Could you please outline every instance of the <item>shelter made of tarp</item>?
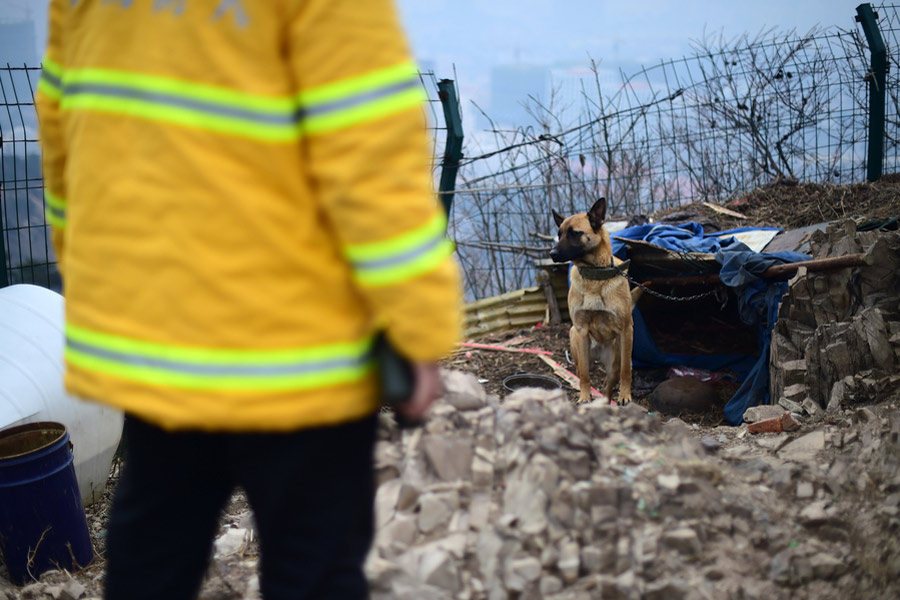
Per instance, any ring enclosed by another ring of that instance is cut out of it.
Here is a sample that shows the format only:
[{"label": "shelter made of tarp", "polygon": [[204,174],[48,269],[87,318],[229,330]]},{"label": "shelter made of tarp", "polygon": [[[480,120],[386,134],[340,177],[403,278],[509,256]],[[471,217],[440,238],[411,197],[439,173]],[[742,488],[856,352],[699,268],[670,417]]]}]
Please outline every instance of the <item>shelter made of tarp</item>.
[{"label": "shelter made of tarp", "polygon": [[[629,259],[627,240],[638,240],[675,252],[712,254],[720,265],[719,276],[724,284],[734,289],[738,298],[741,321],[758,329],[758,356],[733,354],[695,355],[663,353],[657,348],[638,308],[634,310],[634,343],[633,360],[637,366],[665,366],[684,365],[713,370],[729,369],[737,373],[743,383],[726,404],[724,413],[727,421],[734,426],[740,424],[745,410],[751,406],[770,403],[769,392],[769,358],[771,333],[777,318],[778,306],[787,288],[786,278],[776,279],[762,278],[763,271],[774,265],[809,260],[811,256],[799,252],[785,251],[770,253],[761,252],[753,248],[762,248],[781,229],[773,228],[742,228],[706,234],[699,223],[690,222],[678,225],[642,225],[617,231],[612,240],[614,254],[621,259]],[[740,240],[747,240],[753,247]]]}]

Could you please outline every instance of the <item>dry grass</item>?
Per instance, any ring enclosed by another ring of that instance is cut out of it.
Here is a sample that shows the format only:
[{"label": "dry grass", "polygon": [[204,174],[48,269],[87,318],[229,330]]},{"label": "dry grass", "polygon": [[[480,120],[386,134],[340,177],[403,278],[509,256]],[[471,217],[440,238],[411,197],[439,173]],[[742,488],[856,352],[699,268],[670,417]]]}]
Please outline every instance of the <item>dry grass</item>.
[{"label": "dry grass", "polygon": [[886,220],[900,215],[900,173],[883,176],[879,181],[845,185],[802,183],[781,181],[757,188],[733,201],[726,203],[724,207],[745,215],[745,220],[721,214],[699,203],[661,211],[653,216],[658,220],[665,220],[669,216],[682,216],[693,213],[699,219],[715,223],[722,229],[746,226],[759,226],[778,227],[788,230],[824,222],[850,218],[861,224],[873,220]]}]

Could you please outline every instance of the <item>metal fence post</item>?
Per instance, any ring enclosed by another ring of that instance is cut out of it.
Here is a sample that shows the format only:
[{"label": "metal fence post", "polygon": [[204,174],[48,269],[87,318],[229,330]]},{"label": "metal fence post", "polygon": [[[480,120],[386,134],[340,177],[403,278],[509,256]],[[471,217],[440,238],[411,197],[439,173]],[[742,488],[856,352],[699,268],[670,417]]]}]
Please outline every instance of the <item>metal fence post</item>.
[{"label": "metal fence post", "polygon": [[860,23],[867,39],[871,56],[871,65],[866,77],[869,87],[869,120],[867,166],[867,181],[875,181],[881,177],[883,166],[885,116],[886,79],[887,65],[886,48],[877,24],[877,14],[873,10],[870,4],[864,3],[857,7],[856,21]]},{"label": "metal fence post", "polygon": [[453,80],[445,79],[438,82],[439,97],[442,104],[444,117],[447,128],[446,144],[439,186],[440,197],[449,218],[460,160],[462,156],[463,131],[457,96]]},{"label": "metal fence post", "polygon": [[3,141],[2,132],[0,132],[0,288],[5,287],[9,285],[5,247],[6,229],[4,226],[6,209],[5,182],[4,172],[5,168],[2,149]]}]

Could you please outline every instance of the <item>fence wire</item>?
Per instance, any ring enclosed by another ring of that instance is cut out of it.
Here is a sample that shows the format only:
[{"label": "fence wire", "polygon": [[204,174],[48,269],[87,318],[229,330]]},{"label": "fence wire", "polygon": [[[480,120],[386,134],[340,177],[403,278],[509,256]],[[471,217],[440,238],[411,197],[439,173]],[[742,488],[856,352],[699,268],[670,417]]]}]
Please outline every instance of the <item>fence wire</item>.
[{"label": "fence wire", "polygon": [[886,82],[885,141],[884,173],[897,173],[900,169],[900,119],[900,14],[900,5],[892,4],[882,6],[877,9],[879,27],[887,49],[888,67]]},{"label": "fence wire", "polygon": [[50,239],[49,226],[45,223],[42,173],[34,99],[34,92],[42,70],[38,67],[8,65],[0,70],[0,99],[3,105],[0,109],[0,212],[6,268],[5,273],[0,273],[0,284],[32,283],[60,291],[60,280]]},{"label": "fence wire", "polygon": [[[34,102],[34,95],[41,72],[40,66],[10,66],[0,67],[0,170],[0,222],[2,229],[3,243],[0,247],[0,259],[5,259],[5,271],[0,271],[0,287],[20,283],[29,283],[61,291],[61,281],[52,245],[49,226],[45,221],[42,171],[37,119]],[[436,179],[442,160],[445,125],[441,101],[438,96],[437,79],[433,72],[419,72],[420,80],[427,96],[426,115],[432,140],[433,169]]]},{"label": "fence wire", "polygon": [[[699,42],[692,57],[663,61],[631,74],[620,73],[614,86],[599,75],[600,63],[592,65],[596,77],[580,82],[580,116],[573,122],[564,122],[552,98],[547,104],[529,100],[534,126],[513,129],[491,128],[492,141],[468,145],[459,176],[449,228],[465,274],[467,298],[474,299],[534,284],[533,259],[546,257],[550,242],[546,236],[554,232],[549,209],[570,213],[585,210],[599,196],[607,196],[611,214],[626,217],[698,201],[722,202],[778,178],[817,182],[851,183],[865,180],[868,117],[867,98],[869,51],[862,31],[858,28],[815,30],[804,35],[771,32],[729,40],[709,39]],[[45,217],[34,94],[41,68],[8,65],[0,70],[0,213],[2,219],[5,272],[0,272],[0,284],[33,283],[59,290],[60,283]],[[900,15],[895,4],[877,6],[878,21],[888,52],[884,173],[898,172],[900,131]],[[435,74],[423,71],[419,76],[428,96],[427,112],[432,133],[435,180],[443,160],[444,124]]]},{"label": "fence wire", "polygon": [[[561,123],[552,98],[544,105],[531,98],[528,109],[536,125],[507,131],[494,126],[492,147],[479,148],[464,161],[451,224],[465,273],[468,297],[478,298],[534,284],[533,259],[546,257],[550,244],[545,235],[555,233],[550,208],[565,214],[584,211],[600,196],[607,197],[611,215],[626,218],[697,201],[721,203],[774,180],[785,179],[822,183],[851,183],[865,180],[868,117],[867,80],[870,53],[861,29],[815,29],[805,34],[769,32],[732,39],[711,38],[695,43],[693,56],[660,62],[629,75],[622,73],[614,86],[599,76],[600,64],[591,64],[595,77],[581,82],[581,115],[574,124]],[[897,171],[899,46],[897,38],[898,11],[893,4],[876,8],[890,58],[884,172]]]}]

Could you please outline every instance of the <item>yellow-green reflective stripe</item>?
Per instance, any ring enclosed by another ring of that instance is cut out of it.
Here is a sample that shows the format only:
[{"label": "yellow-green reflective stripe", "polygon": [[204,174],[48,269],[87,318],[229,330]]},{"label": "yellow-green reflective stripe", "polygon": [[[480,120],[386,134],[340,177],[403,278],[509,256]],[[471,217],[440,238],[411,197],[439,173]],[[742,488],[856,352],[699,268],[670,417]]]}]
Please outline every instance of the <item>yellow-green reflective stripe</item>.
[{"label": "yellow-green reflective stripe", "polygon": [[203,377],[144,366],[124,364],[67,348],[65,352],[66,360],[71,364],[89,370],[104,373],[121,378],[154,385],[186,389],[220,391],[285,391],[318,388],[351,383],[361,380],[374,370],[371,359],[360,365],[314,374],[289,376],[245,377],[222,375]]},{"label": "yellow-green reflective stripe", "polygon": [[240,119],[206,114],[196,110],[174,106],[167,106],[135,98],[123,99],[94,94],[82,93],[72,97],[64,96],[61,102],[61,108],[65,110],[78,109],[93,110],[125,114],[150,120],[167,122],[185,126],[259,139],[264,141],[279,142],[295,140],[299,138],[299,128],[295,125],[271,125],[254,122],[248,122]]},{"label": "yellow-green reflective stripe", "polygon": [[100,68],[64,69],[48,58],[39,87],[48,97],[60,100],[63,110],[80,109],[110,112],[273,142],[295,141],[301,133],[317,134],[333,131],[373,120],[421,105],[426,98],[413,63],[404,63],[302,92],[294,97],[271,97],[166,77]]},{"label": "yellow-green reflective stripe", "polygon": [[43,72],[48,73],[56,77],[56,78],[60,78],[63,72],[63,69],[61,65],[49,58],[49,56],[45,55],[42,61],[42,66]]},{"label": "yellow-green reflective stripe", "polygon": [[62,229],[66,227],[65,219],[61,219],[56,215],[51,212],[48,208],[45,212],[45,218],[46,222],[55,227]]},{"label": "yellow-green reflective stripe", "polygon": [[55,195],[46,188],[44,189],[45,203],[45,212],[46,220],[53,225],[61,228],[65,227],[66,221],[66,202],[61,198]]},{"label": "yellow-green reflective stripe", "polygon": [[351,261],[372,260],[378,260],[383,259],[406,252],[437,236],[443,236],[446,229],[447,220],[444,212],[438,211],[427,223],[415,229],[389,239],[369,243],[352,245],[345,248],[345,254]]},{"label": "yellow-green reflective stripe", "polygon": [[159,76],[96,68],[65,70],[61,75],[61,109],[66,110],[79,109],[109,112],[251,138],[272,142],[296,141],[300,134],[298,110],[296,100],[289,96],[280,97],[266,96]]},{"label": "yellow-green reflective stripe", "polygon": [[226,88],[196,83],[160,76],[97,68],[68,69],[61,75],[64,87],[87,84],[118,86],[158,93],[169,94],[224,106],[233,106],[276,114],[294,112],[296,104],[291,97],[270,97],[242,92]]},{"label": "yellow-green reflective stripe", "polygon": [[297,97],[300,104],[305,106],[332,102],[362,93],[389,86],[413,77],[417,77],[417,71],[415,65],[409,61],[390,67],[374,71],[340,81],[320,86],[301,92]]},{"label": "yellow-green reflective stripe", "polygon": [[195,389],[224,389],[273,390],[303,389],[356,381],[371,371],[371,339],[306,348],[282,350],[236,350],[177,347],[114,336],[66,325],[66,358],[74,365],[133,380],[162,385]]},{"label": "yellow-green reflective stripe", "polygon": [[60,88],[55,86],[44,77],[42,77],[38,84],[37,91],[54,100],[59,101],[62,96],[62,92]]},{"label": "yellow-green reflective stripe", "polygon": [[423,226],[390,239],[371,243],[351,246],[345,249],[346,255],[353,265],[355,278],[365,285],[376,286],[394,284],[416,276],[434,268],[453,251],[452,243],[445,237],[446,217],[443,212],[436,212],[434,217]]},{"label": "yellow-green reflective stripe", "polygon": [[307,117],[302,122],[302,129],[305,134],[321,134],[376,120],[412,108],[420,106],[425,98],[424,91],[417,87],[404,90],[403,92],[334,113]]},{"label": "yellow-green reflective stripe", "polygon": [[321,358],[329,358],[361,355],[369,350],[372,340],[368,338],[352,342],[337,343],[311,347],[290,349],[258,350],[244,350],[174,346],[103,333],[68,324],[65,329],[66,338],[90,345],[129,354],[141,355],[154,358],[197,364],[267,364],[278,363],[285,364]]},{"label": "yellow-green reflective stripe", "polygon": [[419,81],[415,64],[407,62],[301,92],[297,97],[301,109],[303,133],[315,134],[328,132],[370,121],[420,105],[426,98]]},{"label": "yellow-green reflective stripe", "polygon": [[61,89],[62,85],[61,79],[63,70],[62,67],[47,57],[45,57],[42,63],[42,70],[41,77],[38,84],[38,91],[55,100],[59,100],[62,93]]},{"label": "yellow-green reflective stripe", "polygon": [[393,267],[369,271],[356,270],[355,275],[358,281],[362,284],[375,287],[396,284],[428,272],[440,265],[454,250],[454,244],[448,239],[443,239],[428,252],[418,255],[414,259]]}]

